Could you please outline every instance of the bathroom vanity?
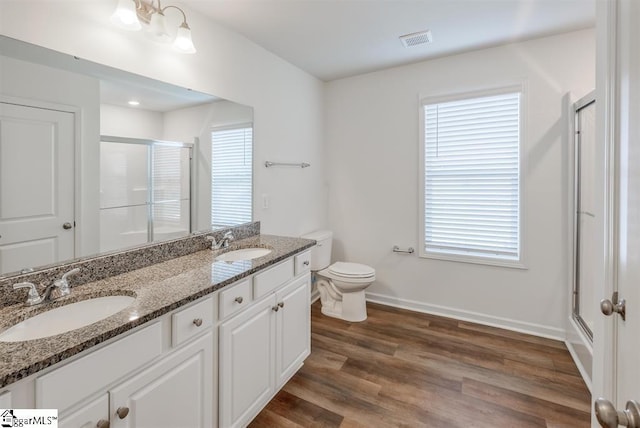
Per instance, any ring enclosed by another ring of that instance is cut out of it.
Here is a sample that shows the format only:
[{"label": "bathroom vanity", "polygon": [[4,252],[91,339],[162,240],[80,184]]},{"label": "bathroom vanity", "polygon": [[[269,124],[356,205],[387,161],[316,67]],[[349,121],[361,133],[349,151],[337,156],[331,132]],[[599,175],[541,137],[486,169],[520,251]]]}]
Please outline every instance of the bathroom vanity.
[{"label": "bathroom vanity", "polygon": [[[136,297],[131,305],[104,320],[59,335],[21,342],[0,342],[0,408],[58,408],[60,427],[228,427],[245,426],[300,367],[310,351],[310,294],[309,248],[315,244],[313,240],[257,235],[235,241],[228,249],[199,251],[115,276],[73,287],[70,295],[50,304],[57,305],[103,296],[125,295]],[[26,308],[22,305],[11,305],[0,309],[0,331],[44,308]],[[217,261],[220,254],[246,247],[271,249],[269,254],[249,260]]]}]

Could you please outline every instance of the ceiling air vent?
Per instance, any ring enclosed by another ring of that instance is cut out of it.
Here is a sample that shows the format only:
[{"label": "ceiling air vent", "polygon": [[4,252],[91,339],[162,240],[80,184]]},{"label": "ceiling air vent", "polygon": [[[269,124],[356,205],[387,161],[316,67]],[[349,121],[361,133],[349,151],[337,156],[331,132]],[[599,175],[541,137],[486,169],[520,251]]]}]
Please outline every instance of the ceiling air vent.
[{"label": "ceiling air vent", "polygon": [[404,47],[411,47],[424,44],[431,43],[432,41],[432,35],[430,30],[425,30],[427,31],[423,31],[404,35],[399,37]]}]

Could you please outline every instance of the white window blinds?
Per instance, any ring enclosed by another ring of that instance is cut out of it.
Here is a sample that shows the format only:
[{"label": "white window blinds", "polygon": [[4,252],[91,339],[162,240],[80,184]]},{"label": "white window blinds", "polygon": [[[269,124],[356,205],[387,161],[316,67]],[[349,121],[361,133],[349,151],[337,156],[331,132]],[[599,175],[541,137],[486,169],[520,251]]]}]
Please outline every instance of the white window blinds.
[{"label": "white window blinds", "polygon": [[425,255],[437,253],[509,260],[520,260],[520,170],[520,92],[443,102],[424,104],[424,226],[423,247]]},{"label": "white window blinds", "polygon": [[212,202],[211,207],[212,227],[217,228],[231,226],[252,221],[252,125],[243,125],[238,127],[221,128],[212,130]]}]

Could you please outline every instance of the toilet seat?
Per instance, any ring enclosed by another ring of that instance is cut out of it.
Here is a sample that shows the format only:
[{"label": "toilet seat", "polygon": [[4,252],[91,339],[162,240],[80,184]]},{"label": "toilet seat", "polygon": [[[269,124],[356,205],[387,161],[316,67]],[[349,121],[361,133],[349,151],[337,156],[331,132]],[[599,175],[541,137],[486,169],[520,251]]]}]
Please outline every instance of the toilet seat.
[{"label": "toilet seat", "polygon": [[360,279],[371,278],[375,276],[375,270],[369,266],[363,264],[346,262],[334,262],[327,270],[328,272],[337,277],[344,278],[349,279],[347,278]]}]

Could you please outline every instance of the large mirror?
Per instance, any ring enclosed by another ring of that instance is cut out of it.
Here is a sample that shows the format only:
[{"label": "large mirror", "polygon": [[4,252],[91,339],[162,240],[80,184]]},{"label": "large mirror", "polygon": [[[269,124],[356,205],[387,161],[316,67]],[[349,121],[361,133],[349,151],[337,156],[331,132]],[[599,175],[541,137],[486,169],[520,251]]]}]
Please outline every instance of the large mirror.
[{"label": "large mirror", "polygon": [[241,224],[252,221],[253,109],[227,100],[124,72],[0,35],[0,277],[76,258],[95,255],[188,235],[193,232]]}]

